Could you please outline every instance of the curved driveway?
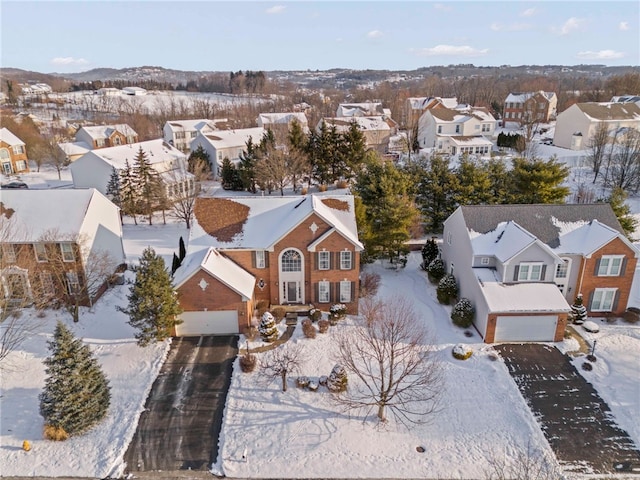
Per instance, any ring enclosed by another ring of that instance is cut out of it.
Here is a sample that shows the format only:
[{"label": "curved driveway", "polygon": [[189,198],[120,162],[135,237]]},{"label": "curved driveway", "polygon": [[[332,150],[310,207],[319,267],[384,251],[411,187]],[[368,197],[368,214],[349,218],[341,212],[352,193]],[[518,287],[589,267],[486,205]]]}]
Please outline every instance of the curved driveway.
[{"label": "curved driveway", "polygon": [[137,427],[135,435],[124,457],[127,472],[152,471],[209,470],[218,455],[218,438],[220,433],[223,412],[230,381],[233,362],[237,354],[237,336],[202,336],[174,338],[170,351],[158,377],[153,385]]}]

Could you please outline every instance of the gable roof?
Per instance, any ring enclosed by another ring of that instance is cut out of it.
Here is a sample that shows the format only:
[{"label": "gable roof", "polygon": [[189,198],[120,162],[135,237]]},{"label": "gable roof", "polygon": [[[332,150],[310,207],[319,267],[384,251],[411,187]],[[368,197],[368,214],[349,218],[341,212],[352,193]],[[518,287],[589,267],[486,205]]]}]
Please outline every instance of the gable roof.
[{"label": "gable roof", "polygon": [[[3,190],[0,200],[4,217],[2,221],[6,227],[6,239],[4,235],[1,241],[26,242],[32,242],[41,238],[44,233],[51,232],[59,233],[59,239],[66,239],[79,233],[83,224],[89,206],[94,195],[101,195],[96,189],[91,188],[87,189],[63,189]],[[7,216],[8,209],[14,210]]]},{"label": "gable roof", "polygon": [[481,107],[459,106],[461,107],[453,109],[451,108],[437,108],[429,109],[428,111],[435,119],[436,123],[447,122],[466,122],[472,118],[475,118],[481,121],[495,121],[495,119],[488,109]]},{"label": "gable roof", "polygon": [[216,119],[212,120],[206,119],[197,119],[177,120],[167,121],[165,126],[168,126],[170,130],[175,131],[217,131],[218,129],[217,124],[227,122],[226,118],[222,119]]},{"label": "gable roof", "polygon": [[179,150],[166,143],[163,139],[156,139],[154,140],[93,150],[76,161],[78,162],[87,157],[94,155],[98,157],[118,170],[124,168],[127,160],[131,166],[132,165],[141,148],[146,154],[151,164],[161,163],[172,160],[186,159],[186,156]]},{"label": "gable roof", "polygon": [[597,103],[577,103],[576,105],[584,114],[593,119],[605,121],[618,120],[640,120],[640,107],[635,103],[617,103],[609,102]]},{"label": "gable roof", "polygon": [[113,125],[85,126],[80,128],[79,131],[83,131],[87,133],[92,139],[109,138],[114,132],[118,132],[126,136],[135,136],[138,134],[127,124],[117,124]]},{"label": "gable roof", "polygon": [[422,110],[434,107],[440,105],[446,108],[454,109],[458,104],[457,97],[408,97],[409,104],[411,109],[416,110]]},{"label": "gable roof", "polygon": [[640,250],[636,247],[624,236],[614,229],[601,223],[597,220],[593,220],[588,223],[577,228],[561,236],[560,241],[560,245],[556,248],[556,252],[568,254],[583,254],[588,257],[603,246],[616,238],[620,238],[628,247],[636,252],[636,257],[640,255]]},{"label": "gable roof", "polygon": [[25,145],[25,143],[21,140],[9,130],[5,127],[0,129],[0,141],[4,142],[10,146]]},{"label": "gable roof", "polygon": [[347,103],[339,104],[336,114],[337,117],[347,117],[368,116],[385,115],[385,110],[380,102],[363,102],[361,103]]},{"label": "gable roof", "polygon": [[597,221],[609,227],[624,236],[624,232],[609,204],[605,203],[595,204],[544,204],[522,205],[484,205],[464,206],[460,207],[466,225],[469,230],[483,234],[496,229],[501,222],[513,221],[529,232],[551,248],[556,249],[560,244],[560,236],[565,234],[593,220]]},{"label": "gable roof", "polygon": [[475,234],[471,240],[474,255],[487,256],[494,256],[503,263],[537,241],[536,237],[516,223],[512,221],[507,222],[500,223],[497,228],[484,234]]},{"label": "gable roof", "polygon": [[253,128],[226,130],[216,130],[209,133],[201,132],[198,137],[202,136],[210,144],[217,149],[245,147],[247,141],[251,136],[253,143],[258,143],[262,138],[266,131],[263,127],[253,127]]},{"label": "gable roof", "polygon": [[340,132],[347,131],[352,123],[354,122],[364,131],[380,131],[391,130],[391,128],[383,116],[356,116],[352,117],[330,117],[321,119],[318,128],[324,120],[328,125],[335,126],[337,131]]},{"label": "gable roof", "polygon": [[546,92],[541,90],[536,92],[516,93],[510,93],[505,100],[505,103],[509,102],[524,103],[525,101],[538,94],[540,94],[546,99],[550,101],[556,96],[555,92]]},{"label": "gable roof", "polygon": [[210,247],[225,249],[269,250],[281,239],[304,220],[314,213],[334,227],[336,231],[346,238],[359,249],[364,248],[358,239],[355,218],[355,209],[352,195],[309,195],[305,196],[265,197],[197,198],[195,209],[195,221],[190,233],[189,250]]},{"label": "gable roof", "polygon": [[306,115],[302,112],[282,112],[280,113],[260,113],[258,117],[258,124],[263,126],[271,124],[286,124],[290,123],[294,120],[296,120],[303,126],[307,125],[308,123]]},{"label": "gable roof", "polygon": [[214,248],[205,248],[187,255],[182,265],[178,268],[174,274],[174,284],[177,289],[197,272],[202,269],[210,275],[217,279],[247,300],[252,298],[256,280],[254,276],[229,259]]}]

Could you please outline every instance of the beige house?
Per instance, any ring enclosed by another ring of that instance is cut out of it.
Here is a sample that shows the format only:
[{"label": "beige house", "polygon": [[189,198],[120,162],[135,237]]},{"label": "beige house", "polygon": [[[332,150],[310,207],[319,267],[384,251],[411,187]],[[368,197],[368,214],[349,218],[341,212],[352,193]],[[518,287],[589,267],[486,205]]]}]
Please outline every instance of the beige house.
[{"label": "beige house", "polygon": [[339,117],[323,118],[316,126],[318,131],[324,121],[330,127],[335,127],[338,133],[344,133],[348,131],[352,123],[356,123],[364,135],[365,142],[367,148],[375,150],[383,154],[388,152],[390,138],[395,132],[396,127],[395,122],[384,116],[369,116],[365,117],[357,116],[351,117]]}]

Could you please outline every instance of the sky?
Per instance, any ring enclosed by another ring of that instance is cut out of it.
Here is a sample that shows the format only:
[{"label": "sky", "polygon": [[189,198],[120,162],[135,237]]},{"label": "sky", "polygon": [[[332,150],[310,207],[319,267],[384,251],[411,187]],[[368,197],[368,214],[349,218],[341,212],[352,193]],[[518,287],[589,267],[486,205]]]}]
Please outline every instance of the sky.
[{"label": "sky", "polygon": [[210,71],[265,70],[324,70],[333,68],[411,70],[428,66],[471,63],[477,66],[602,64],[609,66],[640,65],[640,1],[628,1],[439,1],[226,1],[9,1],[0,2],[0,66],[49,73],[70,73],[105,67],[120,68],[150,65],[181,70]]}]

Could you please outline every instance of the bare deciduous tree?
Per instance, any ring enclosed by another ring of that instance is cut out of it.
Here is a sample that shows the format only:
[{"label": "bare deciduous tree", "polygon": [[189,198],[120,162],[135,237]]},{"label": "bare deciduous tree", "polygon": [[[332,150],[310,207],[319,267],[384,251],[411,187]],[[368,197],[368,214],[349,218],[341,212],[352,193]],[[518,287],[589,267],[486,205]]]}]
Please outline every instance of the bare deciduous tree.
[{"label": "bare deciduous tree", "polygon": [[295,343],[288,342],[266,353],[264,357],[260,360],[260,372],[271,381],[276,378],[280,378],[282,383],[282,390],[284,393],[287,389],[287,375],[298,373],[304,360],[302,345]]},{"label": "bare deciduous tree", "polygon": [[607,125],[603,122],[598,125],[593,135],[589,140],[588,147],[588,154],[587,156],[588,160],[591,164],[594,175],[593,180],[594,184],[598,176],[605,157],[607,143],[609,142],[609,133]]},{"label": "bare deciduous tree", "polygon": [[387,421],[387,410],[397,420],[406,425],[428,422],[428,416],[437,411],[443,382],[442,370],[429,341],[428,333],[416,314],[410,301],[406,297],[395,296],[383,299],[377,298],[363,300],[359,322],[354,329],[343,329],[337,336],[337,361],[357,380],[349,382],[349,388],[344,394],[336,395],[337,402],[347,409],[365,411],[365,419],[374,412],[381,422]]},{"label": "bare deciduous tree", "polygon": [[630,193],[636,193],[640,188],[640,132],[633,129],[630,129],[619,136],[617,144],[613,146],[613,151],[609,168],[609,173],[606,183],[608,186],[620,188]]},{"label": "bare deciduous tree", "polygon": [[489,461],[489,466],[485,471],[485,476],[486,480],[555,480],[562,477],[561,473],[555,460],[544,455],[543,452],[536,451],[528,444],[526,451],[519,449],[513,458],[509,460],[503,455],[494,452]]}]

